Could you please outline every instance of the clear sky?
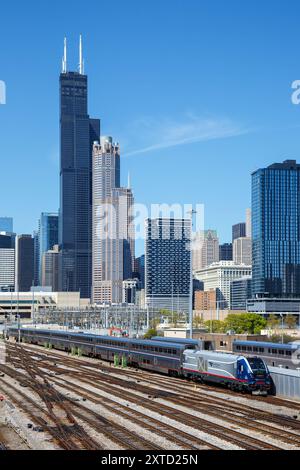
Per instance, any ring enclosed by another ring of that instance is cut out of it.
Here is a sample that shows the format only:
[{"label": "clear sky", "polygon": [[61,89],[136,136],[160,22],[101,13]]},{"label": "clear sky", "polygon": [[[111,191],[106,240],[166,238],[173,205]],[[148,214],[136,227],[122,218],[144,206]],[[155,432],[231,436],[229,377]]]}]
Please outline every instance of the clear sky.
[{"label": "clear sky", "polygon": [[86,72],[89,77],[89,110],[91,117],[101,117],[103,134],[112,136],[121,143],[123,184],[127,181],[127,172],[131,171],[133,187],[137,203],[204,203],[206,227],[217,229],[222,242],[231,240],[231,225],[245,219],[244,211],[250,204],[251,172],[258,168],[287,158],[300,159],[300,107],[291,103],[291,83],[300,77],[300,0],[247,0],[110,0],[18,1],[1,3],[0,20],[0,79],[7,83],[7,105],[0,105],[0,216],[14,216],[16,232],[31,233],[41,212],[57,210],[59,204],[58,149],[58,76],[60,71],[64,35],[68,38],[69,69],[75,69],[78,62],[78,35],[83,35]]}]

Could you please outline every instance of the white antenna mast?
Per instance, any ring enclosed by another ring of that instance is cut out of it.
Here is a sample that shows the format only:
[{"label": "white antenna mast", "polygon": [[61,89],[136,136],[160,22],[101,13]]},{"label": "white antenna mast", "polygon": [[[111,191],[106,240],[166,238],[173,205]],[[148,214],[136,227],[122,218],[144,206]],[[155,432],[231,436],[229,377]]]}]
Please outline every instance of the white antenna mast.
[{"label": "white antenna mast", "polygon": [[67,73],[67,40],[65,36],[64,41],[64,55],[62,61],[62,73]]},{"label": "white antenna mast", "polygon": [[79,50],[79,72],[82,76],[84,73],[84,63],[83,58],[82,41],[82,35],[80,35]]}]

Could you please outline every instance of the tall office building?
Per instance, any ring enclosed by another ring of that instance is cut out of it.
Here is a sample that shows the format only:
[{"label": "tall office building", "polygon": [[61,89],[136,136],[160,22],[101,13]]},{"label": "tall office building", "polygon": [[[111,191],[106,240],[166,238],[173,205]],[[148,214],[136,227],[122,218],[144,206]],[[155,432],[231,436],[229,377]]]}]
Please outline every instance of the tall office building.
[{"label": "tall office building", "polygon": [[0,291],[14,291],[15,285],[15,234],[6,232],[0,232]]},{"label": "tall office building", "polygon": [[239,265],[244,264],[248,266],[252,266],[252,239],[250,238],[245,237],[241,238],[238,238],[234,240],[233,247],[233,261],[237,264]]},{"label": "tall office building", "polygon": [[195,236],[193,243],[192,260],[193,258],[193,272],[204,268],[215,262],[219,262],[219,241],[216,230],[207,230],[202,232],[198,232]]},{"label": "tall office building", "polygon": [[143,289],[145,288],[145,255],[143,255],[138,258],[135,259],[134,268],[134,272],[133,276],[135,279],[135,277],[139,279],[140,283],[140,288]]},{"label": "tall office building", "polygon": [[56,244],[52,249],[47,251],[43,253],[42,262],[42,273],[41,286],[46,287],[51,287],[53,292],[58,292],[58,274],[59,248]]},{"label": "tall office building", "polygon": [[60,75],[60,201],[59,226],[60,264],[59,274],[60,278],[60,289],[64,291],[80,291],[81,297],[89,298],[91,293],[92,253],[92,147],[94,141],[99,140],[100,130],[100,120],[90,119],[88,112],[88,79],[84,73],[81,42],[80,43],[79,72],[71,72],[67,70],[67,53],[65,40],[65,44],[62,73]]},{"label": "tall office building", "polygon": [[232,230],[232,243],[234,243],[234,240],[238,238],[241,238],[246,237],[246,223],[242,222],[244,223],[240,223],[233,225]]},{"label": "tall office building", "polygon": [[95,142],[93,152],[93,242],[92,295],[94,303],[122,303],[122,297],[123,281],[131,278],[134,268],[134,248],[135,238],[133,218],[133,209],[134,201],[131,189],[120,187],[120,150],[118,144],[113,144],[112,137],[101,137],[101,143]]},{"label": "tall office building", "polygon": [[13,231],[13,218],[9,217],[0,217],[0,232],[7,232],[12,233]]},{"label": "tall office building", "polygon": [[225,243],[219,246],[219,260],[222,261],[232,261],[233,259],[233,245],[230,243]]},{"label": "tall office building", "polygon": [[282,297],[300,297],[300,165],[294,160],[287,160],[282,163],[277,163],[263,169],[259,169],[252,174],[252,211],[253,267],[252,295],[257,296]]},{"label": "tall office building", "polygon": [[191,220],[185,219],[146,219],[146,252],[145,273],[146,303],[149,307],[179,311],[189,312],[191,281]]},{"label": "tall office building", "polygon": [[43,285],[42,282],[42,264],[43,256],[47,251],[52,250],[55,245],[58,245],[58,223],[59,219],[57,213],[42,213],[39,220],[39,231],[38,240],[39,246],[38,250],[39,254],[38,270],[39,274],[39,285]]},{"label": "tall office building", "polygon": [[34,281],[34,240],[31,235],[20,235],[16,237],[15,252],[15,285],[16,291],[23,292],[30,291]]}]

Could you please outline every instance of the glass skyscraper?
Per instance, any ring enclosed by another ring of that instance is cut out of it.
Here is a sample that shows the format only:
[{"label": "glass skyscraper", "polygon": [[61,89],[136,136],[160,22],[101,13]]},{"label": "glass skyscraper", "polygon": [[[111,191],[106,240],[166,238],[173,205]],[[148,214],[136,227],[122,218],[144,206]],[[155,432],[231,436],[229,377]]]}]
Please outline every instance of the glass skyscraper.
[{"label": "glass skyscraper", "polygon": [[60,209],[59,234],[60,256],[59,282],[61,291],[80,291],[81,297],[90,298],[91,292],[92,246],[92,143],[99,140],[100,130],[100,121],[91,119],[88,114],[88,77],[81,72],[68,72],[65,67],[60,76]]},{"label": "glass skyscraper", "polygon": [[13,231],[13,218],[9,217],[0,217],[0,232],[8,232],[12,233]]},{"label": "glass skyscraper", "polygon": [[39,285],[42,285],[42,261],[44,253],[49,250],[53,249],[53,246],[58,244],[58,214],[54,213],[42,213],[39,222],[39,232],[38,236],[39,248],[38,252],[39,262],[38,266],[39,278]]},{"label": "glass skyscraper", "polygon": [[289,297],[300,297],[300,165],[293,160],[287,160],[282,163],[274,164],[266,168],[258,170],[252,174],[252,226],[253,248],[253,267],[252,296]]}]

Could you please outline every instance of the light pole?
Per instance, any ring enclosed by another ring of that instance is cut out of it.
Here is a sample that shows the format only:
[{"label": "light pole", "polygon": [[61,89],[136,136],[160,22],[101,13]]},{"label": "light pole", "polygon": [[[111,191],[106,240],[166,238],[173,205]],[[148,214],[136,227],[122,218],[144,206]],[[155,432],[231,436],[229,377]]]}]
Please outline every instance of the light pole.
[{"label": "light pole", "polygon": [[193,260],[192,256],[193,248],[193,243],[192,239],[193,235],[193,218],[194,214],[198,214],[196,213],[198,212],[192,209],[188,214],[190,214],[191,227],[190,228],[190,286],[189,307],[189,313],[190,333],[190,337],[192,340],[193,336]]},{"label": "light pole", "polygon": [[281,339],[282,345],[284,341],[283,338],[283,328],[284,324],[283,320],[284,316],[281,312],[280,314],[281,320]]}]

